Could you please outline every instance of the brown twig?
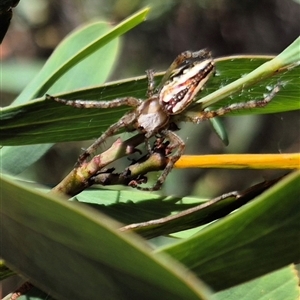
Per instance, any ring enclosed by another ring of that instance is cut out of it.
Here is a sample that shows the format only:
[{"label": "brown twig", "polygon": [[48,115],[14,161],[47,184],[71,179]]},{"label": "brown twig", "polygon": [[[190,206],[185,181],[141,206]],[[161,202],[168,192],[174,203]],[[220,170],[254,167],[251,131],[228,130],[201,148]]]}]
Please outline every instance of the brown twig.
[{"label": "brown twig", "polygon": [[132,231],[148,239],[163,235],[166,235],[180,231],[190,229],[198,226],[203,225],[225,216],[242,206],[269,188],[283,178],[280,177],[273,180],[265,181],[255,185],[243,191],[235,191],[227,193],[210,200],[205,203],[183,211],[176,214],[161,218],[139,223],[131,224],[121,227],[120,231],[125,232]]},{"label": "brown twig", "polygon": [[124,173],[112,173],[111,170],[105,170],[107,171],[97,173],[95,176],[92,176],[89,182],[91,184],[112,185],[119,184],[126,185],[134,187],[142,183],[146,183],[147,179],[144,175],[150,172],[163,170],[166,166],[168,161],[167,153],[168,149],[168,143],[160,143],[159,146],[155,145],[150,154],[144,156],[125,169]]},{"label": "brown twig", "polygon": [[141,134],[139,134],[125,141],[118,140],[114,142],[110,148],[104,152],[92,158],[90,162],[85,162],[78,167],[76,167],[56,186],[51,190],[51,193],[55,193],[62,194],[69,196],[73,196],[77,194],[86,188],[91,185],[91,178],[101,172],[105,166],[118,159],[132,153],[136,152],[136,147],[144,141],[144,136]]}]

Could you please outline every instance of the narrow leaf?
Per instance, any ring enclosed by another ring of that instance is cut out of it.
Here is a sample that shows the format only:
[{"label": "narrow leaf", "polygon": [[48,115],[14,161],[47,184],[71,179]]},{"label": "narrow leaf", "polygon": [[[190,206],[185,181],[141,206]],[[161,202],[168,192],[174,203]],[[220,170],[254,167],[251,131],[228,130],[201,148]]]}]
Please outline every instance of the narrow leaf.
[{"label": "narrow leaf", "polygon": [[215,294],[216,299],[223,300],[227,299],[230,300],[241,300],[239,299],[248,300],[267,300],[298,300],[300,295],[299,291],[298,282],[298,278],[294,266],[289,266],[256,279],[246,283],[230,289]]},{"label": "narrow leaf", "polygon": [[[116,38],[129,30],[144,20],[149,9],[144,9],[111,29],[107,25],[102,22],[92,23],[76,30],[72,33],[61,43],[40,72],[19,96],[14,102],[13,107],[18,104],[25,103],[34,98],[42,95],[47,91],[52,93],[75,89],[79,87],[102,83],[106,80],[111,71],[116,58],[118,45]],[[50,140],[47,141],[48,145],[38,146],[12,148],[8,147],[1,149],[1,158],[4,163],[0,168],[11,174],[18,174],[40,158],[52,145]],[[55,119],[55,113],[45,107],[43,108],[48,120]],[[89,72],[95,65],[95,61],[99,62],[106,61],[97,68],[101,68],[101,72]],[[39,123],[43,123],[44,114],[42,115],[35,113],[35,122]],[[11,137],[18,133],[12,127],[8,130]],[[1,110],[1,119],[8,121],[7,115]],[[24,145],[24,143],[10,144],[4,143],[0,145]],[[23,110],[18,107],[15,116]],[[40,144],[39,140],[35,140],[32,144]],[[32,129],[27,128],[33,135]],[[88,77],[85,73],[91,73]],[[42,124],[37,126],[43,127]],[[29,158],[24,160],[24,157]],[[10,110],[12,106],[7,109]],[[101,50],[95,51],[101,48]]]},{"label": "narrow leaf", "polygon": [[[14,145],[38,143],[57,142],[92,139],[98,137],[100,133],[106,130],[108,126],[116,122],[130,108],[124,107],[112,109],[79,109],[50,101],[42,100],[37,100],[25,105],[3,109],[1,114],[0,125],[1,132],[0,141],[1,145]],[[105,100],[121,97],[131,96],[141,98],[145,97],[147,85],[147,81],[145,77],[140,77],[124,81],[120,81],[93,88],[68,93],[60,94],[61,98],[76,99]],[[272,80],[276,82],[280,79],[288,82],[267,107],[262,108],[236,112],[235,115],[247,114],[270,113],[275,113],[299,109],[299,76],[300,68],[298,67],[279,75],[275,76]],[[220,62],[216,65],[222,75],[214,78],[208,84],[206,90],[200,94],[204,96],[216,89],[226,81],[231,81],[252,70],[266,60],[264,59],[250,59],[240,58],[233,61],[229,58]],[[237,96],[220,102],[214,105],[217,108],[230,103],[254,99],[261,99],[267,90],[265,84],[252,88]],[[192,107],[190,112],[195,114],[201,110],[198,106]]]},{"label": "narrow leaf", "polygon": [[195,273],[215,290],[225,289],[275,270],[300,260],[299,244],[300,228],[299,222],[300,216],[299,200],[300,172],[294,172],[247,205],[236,212],[206,227],[193,237],[158,251],[167,253],[184,264]]},{"label": "narrow leaf", "polygon": [[164,299],[209,299],[209,294],[206,288],[189,272],[177,263],[165,255],[154,256],[149,246],[136,236],[120,233],[117,229],[120,225],[107,217],[81,205],[43,194],[20,185],[5,178],[1,178],[2,195],[0,208],[1,216],[0,228],[1,232],[1,240],[0,255],[9,267],[25,276],[32,283],[57,299],[91,299],[95,298],[114,299],[156,299],[160,297]]}]

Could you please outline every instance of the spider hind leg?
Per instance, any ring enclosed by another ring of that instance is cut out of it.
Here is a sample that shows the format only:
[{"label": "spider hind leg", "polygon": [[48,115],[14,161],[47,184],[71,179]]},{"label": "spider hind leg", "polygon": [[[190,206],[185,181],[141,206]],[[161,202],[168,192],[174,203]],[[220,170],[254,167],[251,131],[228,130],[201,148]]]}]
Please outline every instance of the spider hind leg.
[{"label": "spider hind leg", "polygon": [[198,114],[195,116],[188,116],[188,115],[181,118],[181,120],[187,121],[195,123],[199,123],[202,121],[210,119],[215,117],[222,116],[235,111],[247,109],[262,108],[268,105],[280,90],[282,85],[281,84],[277,84],[263,99],[255,100],[251,100],[246,102],[234,103],[220,108],[216,110],[208,110],[202,111]]},{"label": "spider hind leg", "polygon": [[[131,186],[139,190],[146,191],[156,191],[160,189],[168,176],[177,160],[181,157],[185,149],[185,145],[182,139],[178,135],[173,132],[169,130],[165,130],[160,133],[162,137],[157,139],[156,146],[155,144],[156,149],[160,150],[160,148],[164,148],[164,155],[168,157],[167,163],[164,169],[160,175],[154,186],[150,187],[143,187],[132,182]],[[169,141],[163,142],[165,138]],[[172,154],[172,152],[174,149],[176,153]]]}]

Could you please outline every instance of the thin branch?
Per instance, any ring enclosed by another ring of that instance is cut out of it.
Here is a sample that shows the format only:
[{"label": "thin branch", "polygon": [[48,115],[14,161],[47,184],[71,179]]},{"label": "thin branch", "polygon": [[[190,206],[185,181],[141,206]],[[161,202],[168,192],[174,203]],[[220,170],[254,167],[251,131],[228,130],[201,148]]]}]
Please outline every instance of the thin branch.
[{"label": "thin branch", "polygon": [[238,169],[300,169],[300,153],[283,153],[281,154],[232,154],[210,155],[184,155],[175,163],[174,168],[215,168]]},{"label": "thin branch", "polygon": [[172,233],[197,227],[211,222],[227,215],[245,204],[269,188],[283,178],[281,177],[276,179],[263,182],[255,185],[241,192],[235,191],[227,193],[210,200],[205,203],[183,211],[174,215],[148,221],[127,225],[119,229],[123,232],[132,231],[148,239],[163,235],[167,235]]},{"label": "thin branch", "polygon": [[51,190],[51,193],[55,193],[73,196],[79,193],[83,190],[91,185],[90,179],[102,170],[106,166],[116,160],[120,158],[133,153],[136,151],[136,147],[144,141],[144,136],[141,134],[139,134],[123,142],[119,139],[113,143],[109,149],[102,153],[92,158],[90,162],[85,162],[81,165],[79,167],[75,167],[60,183]]}]

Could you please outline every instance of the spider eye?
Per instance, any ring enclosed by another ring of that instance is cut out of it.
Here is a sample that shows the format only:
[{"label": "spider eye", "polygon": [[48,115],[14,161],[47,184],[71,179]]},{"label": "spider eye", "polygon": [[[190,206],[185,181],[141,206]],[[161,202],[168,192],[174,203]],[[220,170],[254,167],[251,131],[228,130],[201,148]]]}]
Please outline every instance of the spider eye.
[{"label": "spider eye", "polygon": [[194,62],[189,65],[185,65],[181,68],[180,68],[170,76],[170,80],[165,84],[160,93],[160,102],[164,105],[166,110],[171,114],[177,114],[183,111],[192,101],[195,96],[203,87],[207,81],[214,71],[214,64],[213,59],[206,59],[199,62]]}]

